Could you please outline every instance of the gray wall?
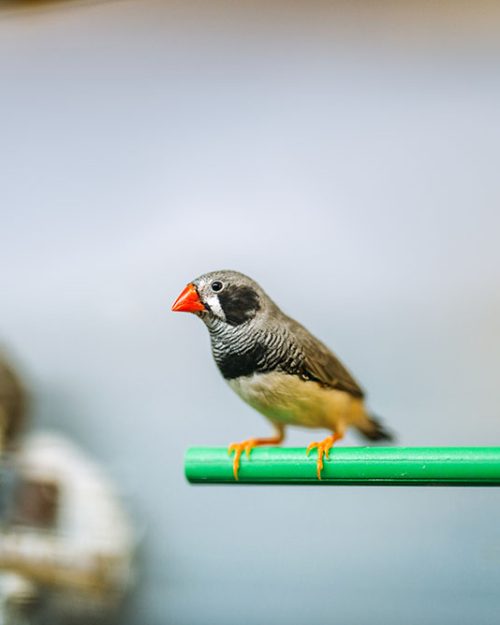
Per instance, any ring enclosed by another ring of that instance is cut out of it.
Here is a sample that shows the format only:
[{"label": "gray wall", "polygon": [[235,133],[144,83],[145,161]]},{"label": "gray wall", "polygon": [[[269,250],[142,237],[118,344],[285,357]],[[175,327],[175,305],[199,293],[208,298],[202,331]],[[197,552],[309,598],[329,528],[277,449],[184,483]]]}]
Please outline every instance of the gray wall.
[{"label": "gray wall", "polygon": [[[499,394],[500,346],[499,154],[500,150],[499,13],[486,3],[412,4],[284,3],[142,2],[61,3],[40,8],[10,2],[0,13],[1,141],[0,158],[0,333],[30,377],[36,400],[36,425],[62,428],[110,468],[144,530],[142,587],[129,611],[129,623],[163,624],[303,622],[449,624],[497,624],[500,607],[500,501],[494,489],[419,489],[195,488],[187,485],[182,475],[183,451],[191,444],[217,445],[270,431],[264,419],[231,394],[212,364],[206,330],[195,317],[170,314],[170,304],[188,279],[213,268],[232,267],[256,277],[284,308],[334,348],[367,388],[372,406],[398,432],[401,445],[488,445],[500,442]],[[289,441],[308,444],[312,433],[295,431]]]}]

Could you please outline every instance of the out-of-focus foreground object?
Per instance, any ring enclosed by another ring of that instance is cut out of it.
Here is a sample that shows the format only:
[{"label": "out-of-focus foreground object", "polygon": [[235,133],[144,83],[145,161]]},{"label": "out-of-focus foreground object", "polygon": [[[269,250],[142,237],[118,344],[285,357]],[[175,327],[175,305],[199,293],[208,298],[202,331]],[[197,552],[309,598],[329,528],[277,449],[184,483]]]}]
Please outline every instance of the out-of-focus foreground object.
[{"label": "out-of-focus foreground object", "polygon": [[188,450],[185,459],[185,473],[189,482],[203,484],[217,483],[250,484],[396,485],[500,486],[500,447],[363,447],[337,448],[331,451],[331,458],[325,461],[321,482],[317,479],[315,463],[305,457],[304,448],[261,448],[254,450],[250,459],[244,459],[240,469],[239,482],[235,481],[231,468],[227,461],[227,449],[220,448],[192,447]]},{"label": "out-of-focus foreground object", "polygon": [[[2,459],[0,497],[1,508],[0,545],[0,622],[7,625],[57,623],[109,623],[113,621],[132,582],[132,559],[135,543],[134,534],[112,484],[97,464],[86,457],[78,447],[59,434],[39,432],[19,437],[19,424],[25,422],[27,401],[18,377],[5,362],[0,369],[0,387],[2,391],[2,414],[7,416],[4,422],[4,452]],[[16,446],[11,445],[11,437],[18,436]]]},{"label": "out-of-focus foreground object", "polygon": [[0,351],[0,452],[15,444],[17,437],[23,428],[27,412],[27,394],[18,375],[9,363],[4,355]]},{"label": "out-of-focus foreground object", "polygon": [[46,9],[52,9],[56,10],[65,8],[69,5],[78,7],[100,3],[104,3],[110,0],[0,0],[0,9],[6,11],[11,10],[38,11]]}]

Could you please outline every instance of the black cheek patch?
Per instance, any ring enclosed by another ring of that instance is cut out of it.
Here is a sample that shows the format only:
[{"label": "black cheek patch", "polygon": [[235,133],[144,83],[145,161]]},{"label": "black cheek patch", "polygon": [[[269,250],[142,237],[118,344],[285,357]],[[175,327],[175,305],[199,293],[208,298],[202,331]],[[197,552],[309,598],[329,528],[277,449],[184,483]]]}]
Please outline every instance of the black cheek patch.
[{"label": "black cheek patch", "polygon": [[237,378],[243,376],[248,376],[258,371],[262,371],[262,362],[264,361],[267,351],[265,346],[258,343],[250,351],[240,354],[235,353],[226,355],[223,359],[217,362],[219,368],[224,378],[228,380]]},{"label": "black cheek patch", "polygon": [[250,287],[244,286],[229,286],[218,295],[220,303],[225,315],[227,323],[234,325],[240,325],[253,317],[260,307],[258,294]]}]

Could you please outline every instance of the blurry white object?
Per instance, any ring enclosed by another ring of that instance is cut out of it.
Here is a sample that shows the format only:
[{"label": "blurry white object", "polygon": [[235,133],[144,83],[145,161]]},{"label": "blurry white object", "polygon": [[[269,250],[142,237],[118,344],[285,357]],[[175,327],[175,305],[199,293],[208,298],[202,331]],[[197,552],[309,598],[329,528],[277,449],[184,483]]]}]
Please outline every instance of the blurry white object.
[{"label": "blurry white object", "polygon": [[45,594],[45,609],[55,618],[66,623],[81,618],[86,621],[101,622],[115,611],[130,586],[132,579],[133,532],[113,486],[98,465],[87,457],[71,442],[56,433],[37,433],[27,436],[9,462],[15,474],[12,502],[6,512],[7,522],[0,534],[0,568],[22,576],[31,583],[39,586]]},{"label": "blurry white object", "polygon": [[36,585],[31,582],[24,577],[13,573],[3,573],[0,577],[0,625],[29,625],[36,622],[32,618],[39,604],[39,593]]}]

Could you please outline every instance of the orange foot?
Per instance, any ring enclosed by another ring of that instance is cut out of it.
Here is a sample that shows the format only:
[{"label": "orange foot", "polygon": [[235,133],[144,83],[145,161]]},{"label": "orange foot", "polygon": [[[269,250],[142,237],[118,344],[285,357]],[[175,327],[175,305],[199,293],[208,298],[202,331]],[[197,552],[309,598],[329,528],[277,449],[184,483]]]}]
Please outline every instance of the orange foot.
[{"label": "orange foot", "polygon": [[283,440],[284,437],[281,431],[277,436],[269,438],[251,438],[241,442],[242,443],[233,443],[228,446],[228,455],[231,455],[234,451],[233,466],[233,474],[236,481],[239,480],[238,474],[240,463],[240,457],[244,451],[248,459],[249,458],[251,450],[255,447],[259,446],[280,444]]},{"label": "orange foot", "polygon": [[313,442],[307,447],[306,452],[307,457],[313,449],[317,448],[317,474],[318,480],[321,480],[321,472],[323,468],[324,464],[323,459],[326,457],[328,460],[330,450],[336,441],[341,439],[342,435],[338,434],[334,434],[327,437],[321,442]]}]

